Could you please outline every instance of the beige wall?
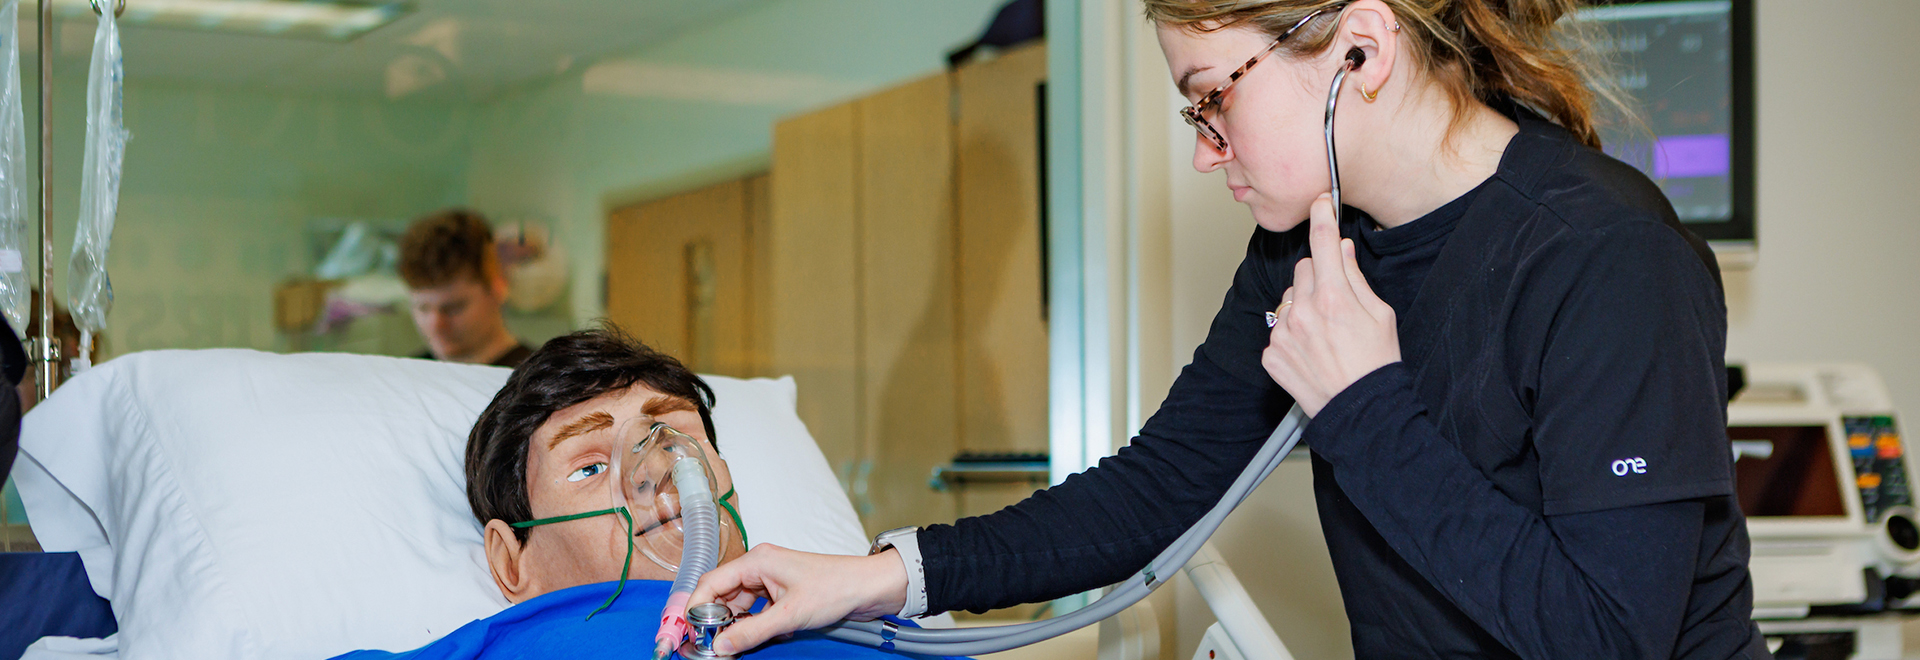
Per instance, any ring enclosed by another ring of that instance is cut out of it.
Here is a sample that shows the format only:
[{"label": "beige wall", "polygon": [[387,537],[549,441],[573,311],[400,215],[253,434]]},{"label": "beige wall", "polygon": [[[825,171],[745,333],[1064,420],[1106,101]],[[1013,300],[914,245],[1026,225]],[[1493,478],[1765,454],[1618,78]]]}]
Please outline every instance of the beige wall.
[{"label": "beige wall", "polygon": [[[1840,5],[1791,0],[1757,0],[1758,262],[1751,270],[1728,273],[1729,359],[1736,361],[1791,360],[1857,360],[1873,365],[1885,378],[1911,435],[1920,414],[1920,230],[1914,192],[1920,184],[1920,72],[1909,65],[1920,60],[1920,44],[1905,34],[1920,23],[1920,1],[1861,0]],[[1297,462],[1283,465],[1216,537],[1216,542],[1296,657],[1351,657],[1346,624],[1314,512],[1308,470]],[[1169,120],[1171,203],[1172,359],[1183,366],[1205,333],[1253,227],[1248,213],[1227,196],[1219,174],[1199,176],[1190,169],[1191,129]],[[1207,616],[1182,621],[1179,648],[1191,652]],[[1183,589],[1181,613],[1204,612],[1189,589]]]}]

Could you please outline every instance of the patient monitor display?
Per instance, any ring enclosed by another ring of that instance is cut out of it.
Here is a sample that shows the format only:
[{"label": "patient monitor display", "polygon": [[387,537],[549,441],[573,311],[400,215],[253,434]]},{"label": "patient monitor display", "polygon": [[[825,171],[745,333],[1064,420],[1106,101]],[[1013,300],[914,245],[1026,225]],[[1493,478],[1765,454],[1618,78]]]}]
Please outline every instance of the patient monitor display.
[{"label": "patient monitor display", "polygon": [[1796,426],[1735,426],[1728,429],[1735,448],[1738,494],[1742,511],[1750,517],[1847,517],[1844,496],[1830,453],[1827,427],[1818,425]]},{"label": "patient monitor display", "polygon": [[1625,96],[1637,117],[1600,126],[1606,152],[1640,169],[1655,181],[1670,200],[1679,218],[1708,240],[1752,240],[1751,192],[1752,172],[1750,6],[1740,1],[1619,2],[1581,12],[1580,16],[1593,22],[1598,49],[1609,57],[1616,90]]}]

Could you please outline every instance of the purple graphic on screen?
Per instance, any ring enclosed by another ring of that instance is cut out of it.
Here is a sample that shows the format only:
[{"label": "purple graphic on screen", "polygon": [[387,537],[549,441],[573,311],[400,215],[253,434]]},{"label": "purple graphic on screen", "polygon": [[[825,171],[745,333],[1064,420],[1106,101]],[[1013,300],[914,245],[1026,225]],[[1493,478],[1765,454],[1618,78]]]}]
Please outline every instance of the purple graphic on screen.
[{"label": "purple graphic on screen", "polygon": [[1654,157],[1653,177],[1660,178],[1727,176],[1730,170],[1730,140],[1727,134],[1696,135],[1666,136],[1657,139]]}]

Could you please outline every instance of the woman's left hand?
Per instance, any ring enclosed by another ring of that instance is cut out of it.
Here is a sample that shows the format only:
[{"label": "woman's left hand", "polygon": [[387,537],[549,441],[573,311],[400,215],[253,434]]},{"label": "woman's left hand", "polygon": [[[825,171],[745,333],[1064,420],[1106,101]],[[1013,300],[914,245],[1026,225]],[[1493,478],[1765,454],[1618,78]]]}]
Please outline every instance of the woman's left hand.
[{"label": "woman's left hand", "polygon": [[1358,267],[1351,239],[1341,239],[1329,195],[1323,194],[1310,205],[1309,256],[1296,263],[1294,285],[1283,293],[1268,347],[1262,354],[1262,365],[1274,380],[1291,394],[1310,417],[1316,415],[1333,397],[1365,375],[1400,360],[1395,311],[1374,294]]}]

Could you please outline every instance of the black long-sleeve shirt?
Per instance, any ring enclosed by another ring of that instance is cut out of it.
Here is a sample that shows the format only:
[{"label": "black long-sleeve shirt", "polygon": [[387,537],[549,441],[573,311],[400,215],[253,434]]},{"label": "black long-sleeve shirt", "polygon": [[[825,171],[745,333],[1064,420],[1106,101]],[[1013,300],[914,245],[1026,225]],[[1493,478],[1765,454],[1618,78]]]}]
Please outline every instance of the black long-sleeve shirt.
[{"label": "black long-sleeve shirt", "polygon": [[[1712,253],[1678,223],[1660,191],[1636,171],[1581,145],[1553,124],[1516,112],[1520,127],[1494,176],[1467,197],[1406,226],[1367,234],[1368,219],[1350,210],[1342,233],[1356,239],[1362,272],[1398,313],[1403,361],[1371,373],[1335,397],[1310,423],[1305,440],[1313,449],[1316,499],[1360,657],[1605,657],[1768,658],[1752,622],[1745,523],[1733,498],[1731,457],[1725,437],[1724,306]],[[1258,364],[1268,334],[1263,319],[1291,282],[1292,264],[1307,253],[1305,227],[1284,233],[1258,231],[1207,339],[1135,442],[1098,466],[996,514],[928,527],[920,535],[931,611],[984,609],[1056,597],[1125,579],[1211,507],[1292,403]]]}]

